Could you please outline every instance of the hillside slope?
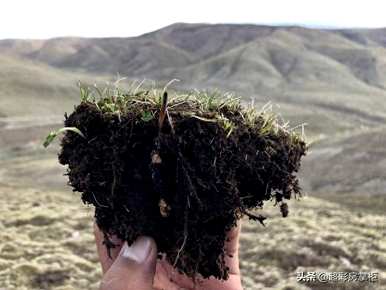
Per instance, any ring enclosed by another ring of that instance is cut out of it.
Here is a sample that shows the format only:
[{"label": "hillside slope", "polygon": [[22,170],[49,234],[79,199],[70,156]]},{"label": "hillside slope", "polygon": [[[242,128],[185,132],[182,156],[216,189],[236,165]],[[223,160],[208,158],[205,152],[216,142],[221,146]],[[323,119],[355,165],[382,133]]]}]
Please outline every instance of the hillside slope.
[{"label": "hillside slope", "polygon": [[88,74],[68,72],[60,69],[54,68],[45,64],[34,61],[12,57],[0,54],[0,118],[9,117],[19,117],[63,114],[65,110],[70,110],[75,102],[79,100],[79,90],[76,83],[80,80],[92,82],[98,81],[99,77]]},{"label": "hillside slope", "polygon": [[305,182],[308,190],[314,193],[336,192],[345,193],[356,193],[359,195],[373,194],[372,195],[384,194],[386,186],[386,128],[382,127],[340,137],[333,140],[325,140],[316,145],[311,148],[309,155],[303,165],[303,170],[306,177]]}]

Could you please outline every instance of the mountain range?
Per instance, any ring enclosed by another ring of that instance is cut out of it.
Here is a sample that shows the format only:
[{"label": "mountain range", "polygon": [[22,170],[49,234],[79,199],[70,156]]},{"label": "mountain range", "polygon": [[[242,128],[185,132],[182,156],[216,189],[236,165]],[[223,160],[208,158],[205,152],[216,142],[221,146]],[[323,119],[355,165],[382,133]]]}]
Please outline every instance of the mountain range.
[{"label": "mountain range", "polygon": [[[41,40],[0,40],[0,125],[10,120],[16,121],[28,117],[33,122],[45,116],[60,116],[65,111],[69,111],[79,98],[76,84],[78,80],[90,83],[111,80],[118,74],[133,80],[155,80],[162,86],[175,77],[181,81],[172,85],[177,89],[218,89],[244,96],[245,100],[254,99],[258,106],[272,101],[274,111],[279,112],[295,126],[307,122],[306,133],[310,139],[318,141],[312,148],[318,158],[310,157],[305,166],[315,171],[307,175],[310,189],[318,191],[327,185],[320,181],[321,172],[332,174],[339,188],[329,185],[323,189],[334,191],[353,190],[353,187],[339,187],[340,182],[346,185],[348,176],[333,173],[343,169],[335,166],[320,165],[321,160],[328,160],[332,165],[339,160],[350,166],[356,166],[355,162],[344,161],[353,153],[344,149],[349,145],[360,152],[372,152],[373,146],[381,146],[372,136],[386,136],[384,125],[386,121],[386,29],[312,29],[294,26],[277,27],[273,26],[222,24],[193,24],[177,23],[137,37],[121,38],[80,38],[72,37]],[[353,191],[365,190],[373,185],[379,188],[386,179],[386,174],[379,169],[374,183],[371,176],[351,185],[359,188]],[[371,171],[366,158],[363,170]]]}]

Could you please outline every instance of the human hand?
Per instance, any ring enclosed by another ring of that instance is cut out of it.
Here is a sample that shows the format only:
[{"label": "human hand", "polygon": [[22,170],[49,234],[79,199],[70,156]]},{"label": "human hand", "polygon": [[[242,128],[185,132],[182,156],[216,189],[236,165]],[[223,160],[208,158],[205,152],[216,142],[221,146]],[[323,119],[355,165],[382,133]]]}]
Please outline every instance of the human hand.
[{"label": "human hand", "polygon": [[95,224],[94,229],[97,250],[102,268],[103,275],[100,290],[178,290],[185,289],[208,290],[242,290],[238,256],[240,225],[233,229],[228,234],[228,240],[225,245],[226,255],[226,263],[229,268],[229,279],[224,282],[214,278],[206,279],[198,279],[194,282],[191,278],[177,272],[165,259],[157,260],[157,247],[153,239],[146,237],[139,237],[129,248],[126,242],[123,242],[114,237],[109,237],[117,246],[111,250],[111,259],[109,256],[106,248],[103,242],[104,239],[103,234]]}]

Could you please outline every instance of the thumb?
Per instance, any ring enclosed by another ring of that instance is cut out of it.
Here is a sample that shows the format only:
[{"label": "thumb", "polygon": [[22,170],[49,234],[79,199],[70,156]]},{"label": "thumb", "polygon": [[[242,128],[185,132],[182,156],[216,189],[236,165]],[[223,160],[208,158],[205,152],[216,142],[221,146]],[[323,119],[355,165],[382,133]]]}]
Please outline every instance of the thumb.
[{"label": "thumb", "polygon": [[110,268],[105,274],[102,280],[100,290],[149,290],[153,289],[153,282],[156,268],[157,252],[157,248],[153,239],[144,236],[139,238],[129,247],[126,241],[125,242],[118,256]]}]

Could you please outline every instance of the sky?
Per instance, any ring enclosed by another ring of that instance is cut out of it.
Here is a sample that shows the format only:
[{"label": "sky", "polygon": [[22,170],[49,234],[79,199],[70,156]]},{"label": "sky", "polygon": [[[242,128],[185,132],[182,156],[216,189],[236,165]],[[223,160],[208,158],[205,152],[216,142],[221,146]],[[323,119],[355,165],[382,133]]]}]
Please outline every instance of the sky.
[{"label": "sky", "polygon": [[98,37],[111,37],[116,36],[123,37],[134,36],[153,31],[176,22],[199,23],[241,23],[279,25],[284,24],[292,24],[312,27],[343,28],[354,27],[369,28],[386,27],[386,1],[382,0],[266,0],[195,0],[191,1],[175,0],[140,0],[134,1],[110,0],[0,0],[0,39],[9,38],[47,38],[65,36]]}]

